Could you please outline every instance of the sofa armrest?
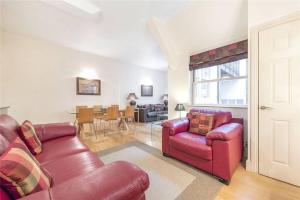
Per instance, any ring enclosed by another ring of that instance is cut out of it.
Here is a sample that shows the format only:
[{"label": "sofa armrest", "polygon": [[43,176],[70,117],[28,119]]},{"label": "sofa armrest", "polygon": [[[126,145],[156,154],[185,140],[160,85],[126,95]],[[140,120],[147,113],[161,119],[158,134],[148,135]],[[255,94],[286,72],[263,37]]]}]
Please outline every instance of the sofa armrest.
[{"label": "sofa armrest", "polygon": [[163,128],[165,129],[169,129],[169,135],[176,135],[178,133],[183,132],[188,130],[189,126],[189,122],[188,118],[180,118],[182,119],[178,119],[168,120],[162,123]]},{"label": "sofa armrest", "polygon": [[130,199],[134,200],[142,196],[149,186],[149,178],[147,174],[142,170],[135,165],[127,162],[122,161],[118,161],[104,166],[88,174],[74,178],[56,186],[50,189],[51,196],[53,200],[71,199],[74,200],[97,200],[101,199],[110,200],[121,200]]},{"label": "sofa armrest", "polygon": [[51,124],[42,124],[34,125],[35,130],[40,140],[43,142],[60,137],[67,136],[75,136],[76,134],[76,126],[70,123],[53,123]]},{"label": "sofa armrest", "polygon": [[242,135],[243,126],[239,123],[227,123],[229,124],[225,124],[213,130],[206,135],[206,141],[208,145],[212,145],[212,141],[214,140],[218,140],[227,141],[231,140]]}]

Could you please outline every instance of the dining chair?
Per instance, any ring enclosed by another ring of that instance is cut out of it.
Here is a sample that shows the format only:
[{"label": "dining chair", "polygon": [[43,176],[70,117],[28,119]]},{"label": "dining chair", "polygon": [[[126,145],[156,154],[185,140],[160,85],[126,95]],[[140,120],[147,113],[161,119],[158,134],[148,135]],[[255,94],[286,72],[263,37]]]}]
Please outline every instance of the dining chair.
[{"label": "dining chair", "polygon": [[101,105],[95,105],[93,106],[94,114],[94,119],[96,132],[98,129],[98,123],[100,126],[100,130],[101,128],[101,121],[103,118],[104,113],[103,110],[103,106]]},{"label": "dining chair", "polygon": [[[117,106],[111,106],[107,108],[106,115],[103,116],[104,121],[105,121],[109,123],[110,130],[112,130],[112,124],[113,122],[118,120],[119,114],[119,107]],[[105,136],[105,131],[104,134]]]},{"label": "dining chair", "polygon": [[94,134],[97,139],[97,135],[95,131],[94,120],[94,108],[79,108],[78,117],[79,134],[80,136],[81,131],[84,130],[84,125],[89,123],[90,129]]},{"label": "dining chair", "polygon": [[129,121],[133,123],[134,123],[135,127],[136,130],[135,117],[135,107],[133,106],[127,106],[125,110],[124,115],[120,116],[123,118],[124,122],[123,122],[127,129],[128,127],[128,123]]},{"label": "dining chair", "polygon": [[76,106],[76,121],[78,121],[79,109],[82,108],[88,108],[88,106],[84,106],[86,105],[82,106]]}]

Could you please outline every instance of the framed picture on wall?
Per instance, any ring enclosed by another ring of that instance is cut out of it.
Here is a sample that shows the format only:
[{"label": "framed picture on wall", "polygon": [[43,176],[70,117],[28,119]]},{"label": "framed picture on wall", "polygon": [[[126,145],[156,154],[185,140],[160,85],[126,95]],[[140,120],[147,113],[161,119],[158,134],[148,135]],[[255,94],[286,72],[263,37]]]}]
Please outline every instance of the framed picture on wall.
[{"label": "framed picture on wall", "polygon": [[87,79],[79,77],[77,77],[76,80],[77,95],[100,95],[101,93],[101,81],[97,79]]},{"label": "framed picture on wall", "polygon": [[153,96],[153,86],[151,85],[141,85],[141,96]]}]

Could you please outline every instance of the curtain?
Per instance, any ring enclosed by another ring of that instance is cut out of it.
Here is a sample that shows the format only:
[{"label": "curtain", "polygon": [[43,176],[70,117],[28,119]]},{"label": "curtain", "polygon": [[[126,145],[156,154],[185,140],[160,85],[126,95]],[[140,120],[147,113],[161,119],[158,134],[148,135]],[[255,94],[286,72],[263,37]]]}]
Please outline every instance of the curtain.
[{"label": "curtain", "polygon": [[190,56],[190,60],[189,69],[190,71],[198,69],[227,63],[232,62],[239,60],[244,59],[248,57],[248,40],[245,40],[225,46],[211,50],[197,54]]}]

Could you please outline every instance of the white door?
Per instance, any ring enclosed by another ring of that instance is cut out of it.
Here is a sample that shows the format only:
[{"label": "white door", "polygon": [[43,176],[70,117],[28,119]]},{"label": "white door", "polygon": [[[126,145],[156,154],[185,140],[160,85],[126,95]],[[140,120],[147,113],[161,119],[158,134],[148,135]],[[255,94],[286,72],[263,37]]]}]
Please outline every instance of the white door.
[{"label": "white door", "polygon": [[297,20],[271,27],[259,33],[259,127],[259,173],[277,179],[296,185],[300,186],[300,20]]}]

